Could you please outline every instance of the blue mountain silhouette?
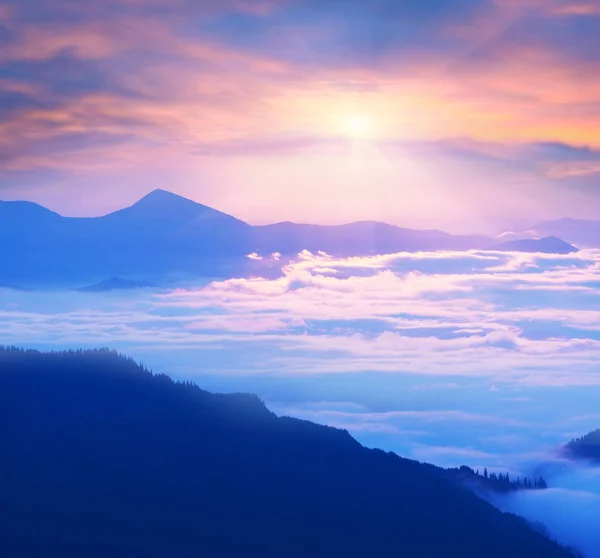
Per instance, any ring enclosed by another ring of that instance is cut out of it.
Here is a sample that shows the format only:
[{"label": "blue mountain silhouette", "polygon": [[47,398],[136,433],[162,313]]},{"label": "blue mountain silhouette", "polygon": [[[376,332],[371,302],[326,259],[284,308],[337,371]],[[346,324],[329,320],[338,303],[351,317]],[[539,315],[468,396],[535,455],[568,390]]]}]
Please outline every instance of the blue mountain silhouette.
[{"label": "blue mountain silhouette", "polygon": [[577,252],[577,248],[561,239],[553,236],[537,239],[525,239],[509,241],[492,246],[491,249],[503,251],[535,252],[542,253],[567,254]]},{"label": "blue mountain silhouette", "polygon": [[[0,202],[0,243],[3,253],[0,284],[69,284],[73,287],[106,280],[111,277],[135,277],[154,282],[184,275],[223,277],[246,273],[251,265],[246,256],[253,251],[262,254],[280,253],[291,258],[303,250],[320,251],[341,257],[403,252],[480,249],[532,250],[528,244],[504,246],[489,238],[477,235],[454,235],[438,230],[413,230],[373,221],[365,221],[336,226],[307,225],[287,222],[264,226],[252,226],[230,215],[164,190],[159,189],[150,193],[131,206],[100,217],[86,218],[65,217],[31,202]],[[535,251],[555,251],[562,253],[575,249],[557,240],[536,242]]]}]

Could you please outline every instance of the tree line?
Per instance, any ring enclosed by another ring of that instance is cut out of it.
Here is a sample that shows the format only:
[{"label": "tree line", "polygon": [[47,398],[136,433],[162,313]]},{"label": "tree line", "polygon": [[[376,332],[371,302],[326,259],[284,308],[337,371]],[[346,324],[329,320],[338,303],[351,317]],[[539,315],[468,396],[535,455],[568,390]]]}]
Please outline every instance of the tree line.
[{"label": "tree line", "polygon": [[545,489],[549,487],[543,476],[535,477],[519,476],[515,478],[511,478],[508,472],[504,473],[489,472],[486,466],[481,474],[479,469],[475,470],[467,466],[463,466],[456,470],[456,471],[464,476],[470,477],[474,480],[476,480],[487,487],[496,491],[506,492],[515,490],[530,489]]}]

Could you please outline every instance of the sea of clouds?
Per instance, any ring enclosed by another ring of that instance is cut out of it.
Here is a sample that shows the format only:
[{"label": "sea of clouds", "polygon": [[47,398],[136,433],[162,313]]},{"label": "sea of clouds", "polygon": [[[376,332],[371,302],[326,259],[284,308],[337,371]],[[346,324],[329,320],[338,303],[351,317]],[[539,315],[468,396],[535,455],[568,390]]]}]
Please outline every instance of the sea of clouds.
[{"label": "sea of clouds", "polygon": [[416,253],[344,259],[304,252],[290,264],[254,255],[256,277],[185,283],[173,288],[98,293],[0,290],[0,338],[4,343],[37,348],[91,347],[106,346],[119,349],[160,372],[195,381],[207,389],[221,391],[251,391],[261,396],[274,411],[346,428],[362,443],[444,466],[466,465],[519,475],[543,472],[552,487],[546,491],[520,493],[494,502],[500,507],[543,522],[554,536],[594,557],[600,556],[600,538],[593,534],[594,517],[600,517],[600,469],[565,462],[556,451],[568,440],[600,426],[600,250],[584,250],[569,256],[481,251]]}]

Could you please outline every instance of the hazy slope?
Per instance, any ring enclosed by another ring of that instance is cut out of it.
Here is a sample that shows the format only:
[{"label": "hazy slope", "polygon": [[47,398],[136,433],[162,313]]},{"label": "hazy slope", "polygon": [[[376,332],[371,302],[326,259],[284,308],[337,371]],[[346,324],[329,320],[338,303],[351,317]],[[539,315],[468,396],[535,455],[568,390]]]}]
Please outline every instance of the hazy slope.
[{"label": "hazy slope", "polygon": [[578,252],[577,248],[559,238],[553,236],[537,239],[528,239],[514,240],[491,246],[491,250],[510,251],[522,252],[541,253],[566,254]]},{"label": "hazy slope", "polygon": [[537,233],[544,236],[556,236],[581,248],[596,248],[600,247],[600,220],[588,220],[580,219],[566,218],[542,223],[535,228]]},{"label": "hazy slope", "polygon": [[435,230],[419,230],[407,229],[379,222],[365,221],[343,225],[329,226],[296,224],[287,222],[252,228],[253,247],[267,253],[279,252],[283,254],[295,254],[305,249],[312,252],[323,251],[333,255],[348,256],[392,253],[405,251],[409,252],[433,250],[462,250],[478,248],[484,248],[490,244],[490,240],[482,236],[458,236]]},{"label": "hazy slope", "polygon": [[570,218],[561,219],[546,221],[541,223],[529,230],[517,231],[504,233],[501,237],[513,239],[529,239],[552,236],[557,237],[581,249],[588,248],[600,248],[600,220],[590,220]]},{"label": "hazy slope", "polygon": [[585,435],[571,441],[564,447],[564,451],[567,456],[577,459],[594,460],[592,461],[600,462],[600,429],[593,430]]}]

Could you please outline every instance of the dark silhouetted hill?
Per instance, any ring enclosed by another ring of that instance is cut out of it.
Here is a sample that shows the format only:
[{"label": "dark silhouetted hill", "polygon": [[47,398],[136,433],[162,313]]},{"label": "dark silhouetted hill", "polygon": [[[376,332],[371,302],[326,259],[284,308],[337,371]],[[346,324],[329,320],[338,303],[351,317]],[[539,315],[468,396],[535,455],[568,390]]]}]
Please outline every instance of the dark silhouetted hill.
[{"label": "dark silhouetted hill", "polygon": [[162,375],[153,375],[131,360],[108,351],[49,353],[1,349],[0,354],[0,556],[14,558],[126,558],[258,557],[263,558],[358,557],[565,558],[571,554],[533,530],[517,516],[504,514],[469,491],[454,485],[420,464],[383,451],[364,448],[345,431],[291,418],[277,418],[256,396],[211,394],[189,383],[177,383]]},{"label": "dark silhouetted hill", "polygon": [[575,253],[579,251],[576,247],[554,236],[537,239],[523,239],[510,241],[494,245],[490,248],[494,250],[505,251],[525,252],[538,253],[563,254]]},{"label": "dark silhouetted hill", "polygon": [[587,434],[573,440],[564,446],[564,453],[569,457],[577,459],[584,459],[598,461],[600,462],[600,429],[597,429]]}]

